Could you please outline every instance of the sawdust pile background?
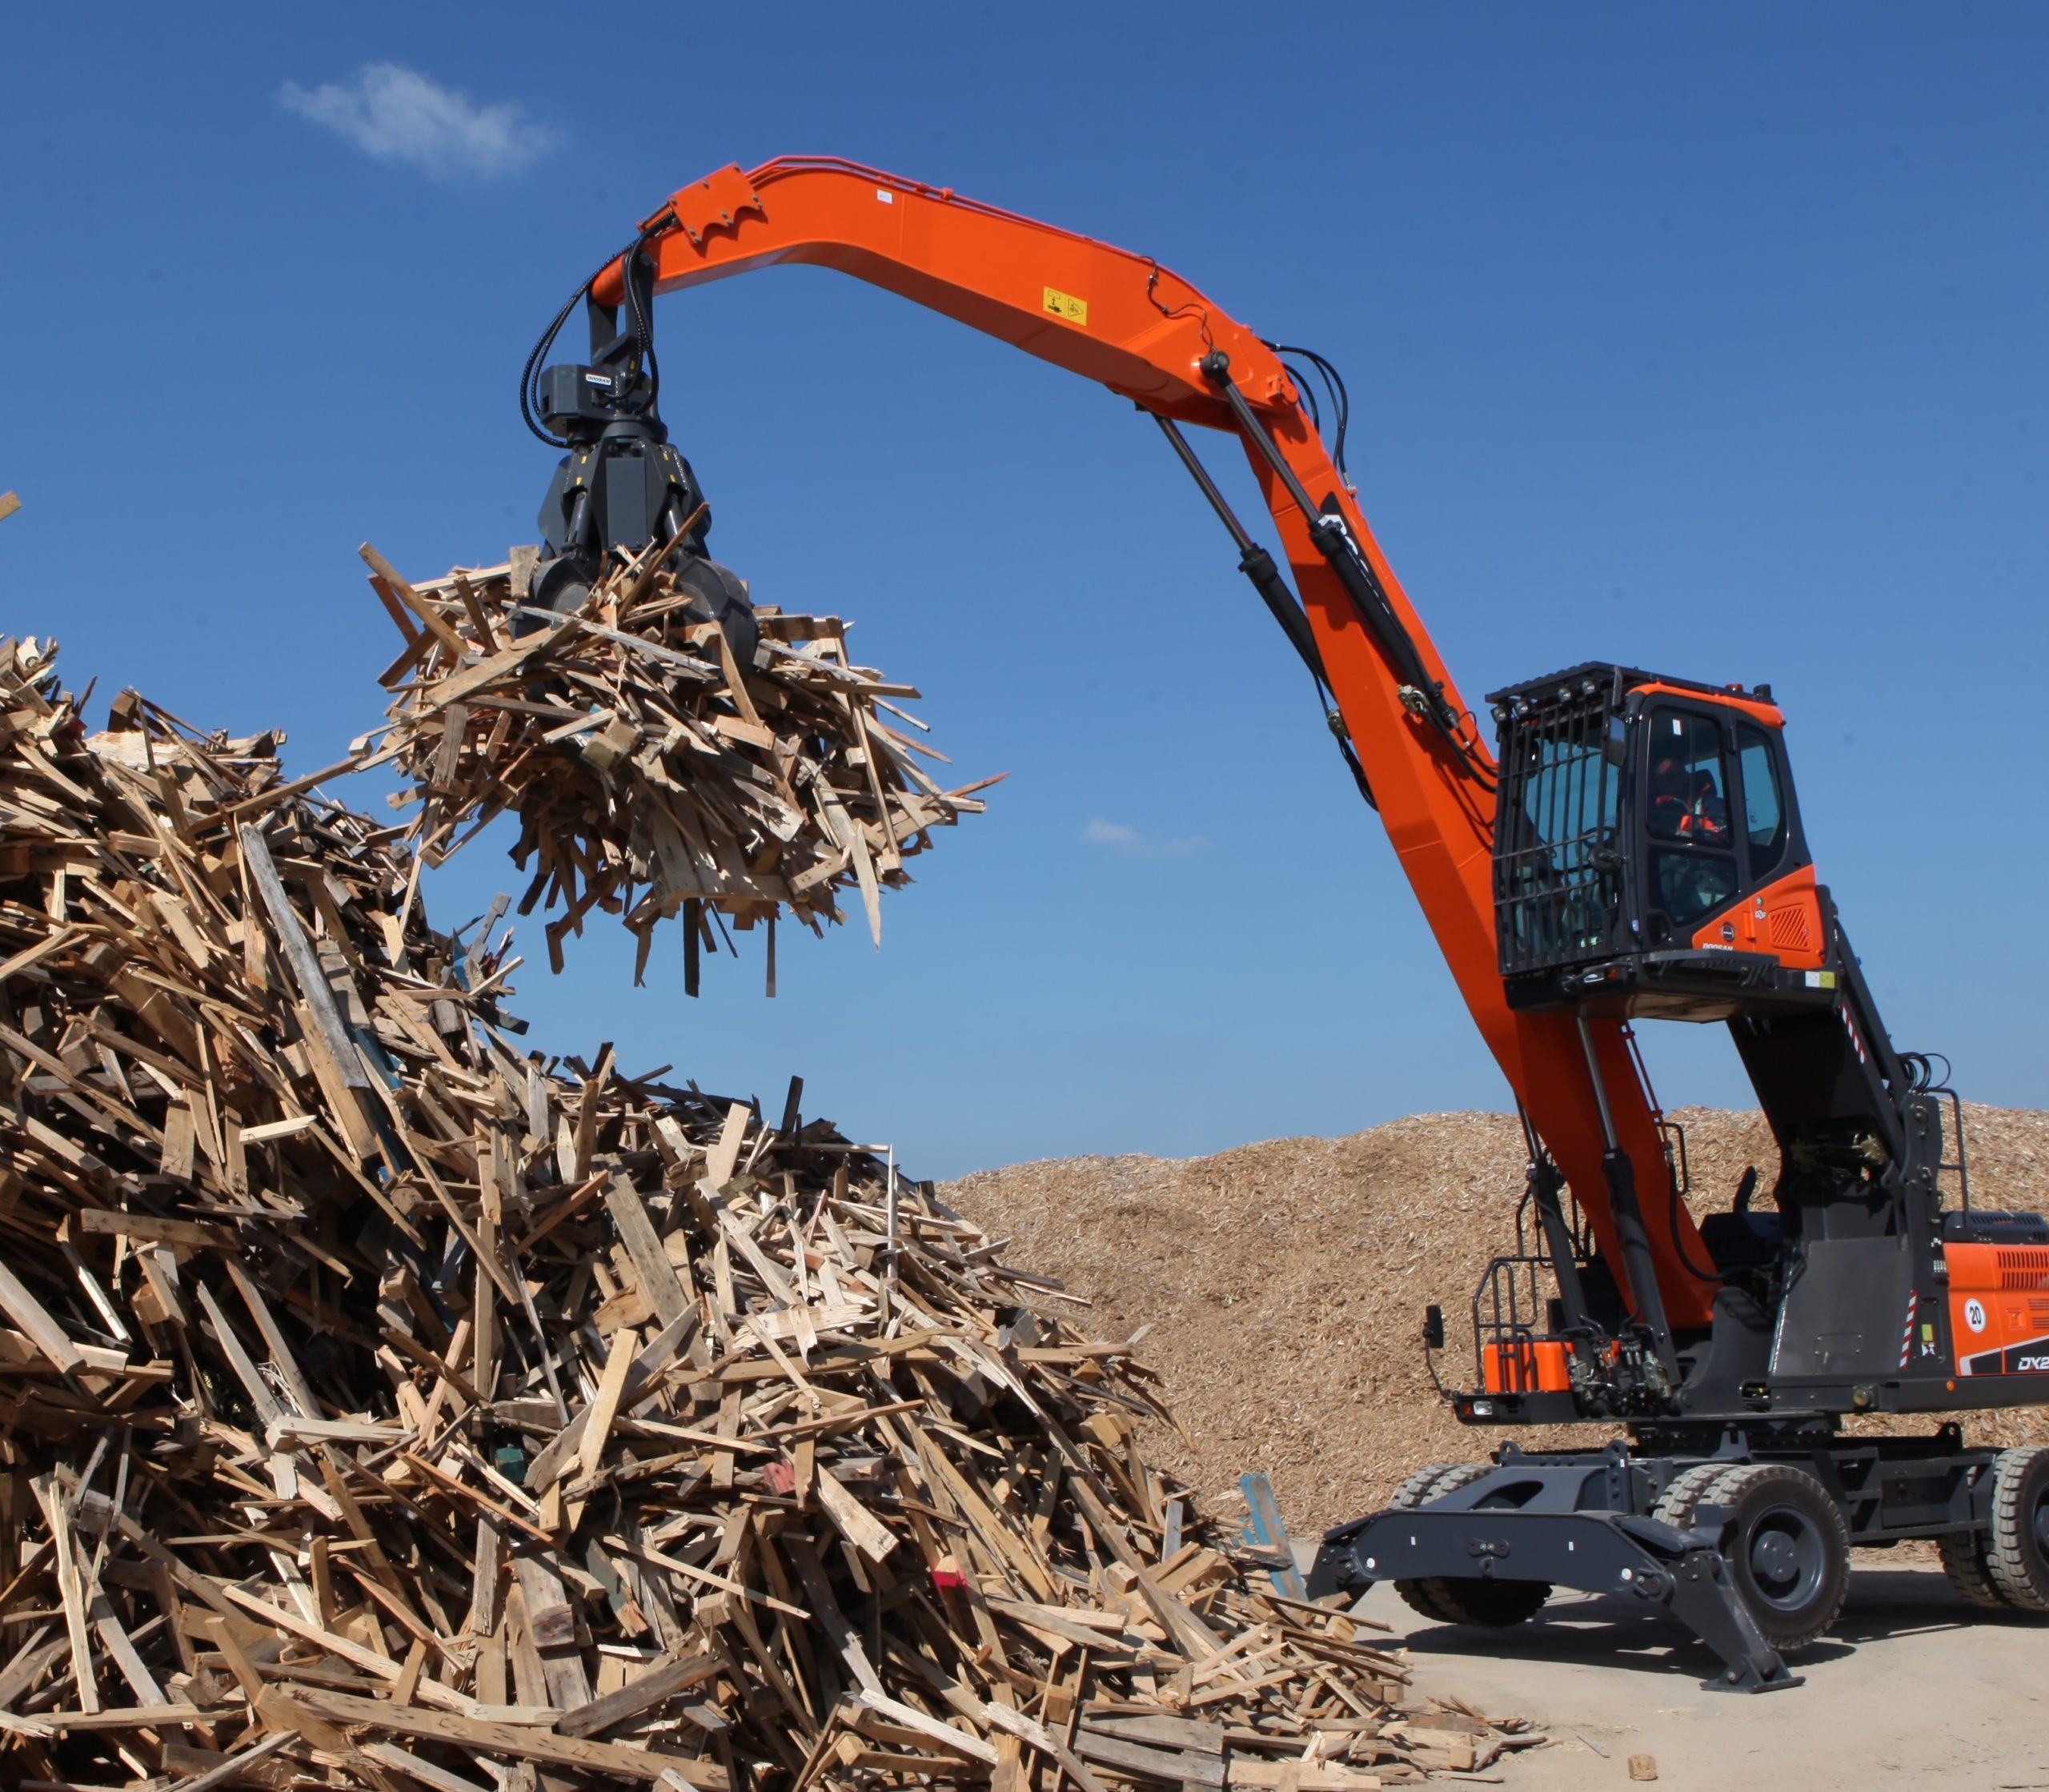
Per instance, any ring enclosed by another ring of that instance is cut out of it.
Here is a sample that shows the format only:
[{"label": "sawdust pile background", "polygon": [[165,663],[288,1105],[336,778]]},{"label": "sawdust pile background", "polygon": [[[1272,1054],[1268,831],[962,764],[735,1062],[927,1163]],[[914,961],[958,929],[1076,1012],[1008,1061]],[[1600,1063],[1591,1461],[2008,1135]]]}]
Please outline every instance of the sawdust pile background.
[{"label": "sawdust pile background", "polygon": [[[1010,1254],[1095,1302],[1089,1327],[1097,1337],[1121,1337],[1150,1325],[1140,1357],[1162,1373],[1188,1444],[1151,1440],[1155,1456],[1213,1493],[1254,1468],[1270,1474],[1290,1528],[1303,1536],[1373,1509],[1414,1466],[1485,1457],[1502,1435],[1458,1426],[1431,1389],[1418,1340],[1425,1302],[1445,1306],[1449,1346],[1439,1361],[1448,1384],[1471,1385],[1470,1300],[1490,1258],[1513,1249],[1513,1213],[1522,1185],[1522,1147],[1512,1116],[1469,1112],[1412,1116],[1341,1139],[1292,1138],[1250,1145],[1199,1160],[1166,1160],[1141,1155],[1040,1161],[974,1173],[941,1189],[943,1197],[1011,1245]],[[1974,1205],[2049,1211],[2049,1112],[1966,1105]],[[1776,1154],[1760,1115],[1693,1108],[1674,1116],[1687,1125],[1696,1212],[1727,1207],[1745,1165],[1755,1163],[1767,1190]],[[2049,1412],[1967,1418],[1971,1438],[2006,1443],[2049,1437]],[[1574,1429],[1588,1441],[1609,1434],[1588,1426]]]}]

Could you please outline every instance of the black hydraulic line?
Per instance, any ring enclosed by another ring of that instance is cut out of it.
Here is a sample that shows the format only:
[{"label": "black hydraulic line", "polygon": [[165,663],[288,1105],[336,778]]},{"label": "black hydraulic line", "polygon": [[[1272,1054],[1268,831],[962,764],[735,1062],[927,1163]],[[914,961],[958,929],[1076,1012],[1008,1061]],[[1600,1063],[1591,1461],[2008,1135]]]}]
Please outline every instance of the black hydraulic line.
[{"label": "black hydraulic line", "polygon": [[1712,1269],[1703,1270],[1694,1263],[1683,1239],[1681,1221],[1682,1204],[1678,1176],[1667,1173],[1670,1187],[1668,1202],[1668,1225],[1677,1257],[1682,1268],[1698,1281],[1719,1286],[1736,1279],[1734,1275]]},{"label": "black hydraulic line", "polygon": [[1528,1158],[1527,1184],[1559,1290],[1560,1304],[1566,1321],[1566,1329],[1580,1340],[1590,1341],[1599,1333],[1587,1305],[1579,1269],[1578,1244],[1558,1197],[1566,1180],[1542,1142],[1519,1100],[1516,1108]]},{"label": "black hydraulic line", "polygon": [[1630,1289],[1640,1318],[1650,1333],[1658,1358],[1671,1386],[1676,1390],[1679,1379],[1677,1361],[1638,1197],[1632,1161],[1618,1145],[1607,1094],[1587,1020],[1582,1012],[1575,1019],[1595,1100],[1604,1145],[1602,1167]]},{"label": "black hydraulic line", "polygon": [[1308,619],[1283,579],[1272,555],[1250,537],[1179,428],[1169,419],[1151,412],[1168,440],[1231,535],[1240,552],[1240,566],[1314,678],[1327,687],[1328,677]]},{"label": "black hydraulic line", "polygon": [[658,393],[659,369],[652,366],[652,323],[648,303],[651,295],[645,287],[636,295],[631,276],[635,258],[645,251],[652,231],[611,257],[574,291],[537,340],[525,363],[520,380],[520,405],[523,419],[531,434],[549,446],[566,448],[571,444],[547,430],[539,421],[536,383],[541,365],[575,307],[589,295],[598,279],[616,262],[621,263],[627,277],[628,316],[636,342],[651,362],[651,378]]},{"label": "black hydraulic line", "polygon": [[1364,800],[1377,811],[1377,805],[1347,728],[1337,709],[1321,656],[1306,615],[1270,553],[1252,539],[1176,423],[1157,413],[1149,411],[1239,548],[1239,565],[1311,675],[1328,724]]},{"label": "black hydraulic line", "polygon": [[[1332,459],[1341,478],[1349,479],[1345,457],[1349,407],[1349,392],[1344,380],[1333,363],[1313,349],[1267,340],[1264,345],[1279,356],[1298,355],[1310,363],[1317,371],[1333,399],[1335,428],[1332,444]],[[1308,387],[1291,367],[1290,371],[1306,397]]]},{"label": "black hydraulic line", "polygon": [[1295,383],[1298,394],[1309,413],[1312,424],[1321,435],[1322,428],[1322,419],[1320,405],[1316,397],[1313,388],[1302,371],[1284,360],[1283,364]]},{"label": "black hydraulic line", "polygon": [[1329,508],[1316,506],[1268,431],[1229,378],[1228,355],[1214,350],[1201,362],[1201,371],[1217,388],[1241,432],[1268,463],[1304,517],[1312,539],[1342,584],[1362,623],[1386,653],[1402,686],[1404,700],[1434,724],[1474,773],[1485,779],[1485,770],[1458,734],[1460,717],[1445,700],[1439,684],[1429,675],[1414,640],[1396,612],[1378,577],[1353,537],[1333,498]]},{"label": "black hydraulic line", "polygon": [[1529,1168],[1529,1188],[1558,1285],[1567,1332],[1591,1335],[1592,1327],[1571,1234],[1558,1197],[1565,1178],[1548,1153],[1533,1161]]}]

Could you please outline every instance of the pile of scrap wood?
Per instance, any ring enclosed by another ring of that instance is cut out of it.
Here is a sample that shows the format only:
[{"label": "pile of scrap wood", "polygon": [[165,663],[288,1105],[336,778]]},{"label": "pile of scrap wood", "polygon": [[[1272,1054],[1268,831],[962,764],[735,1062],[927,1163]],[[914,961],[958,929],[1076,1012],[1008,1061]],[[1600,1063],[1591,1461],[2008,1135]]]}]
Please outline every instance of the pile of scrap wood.
[{"label": "pile of scrap wood", "polygon": [[733,1102],[522,1051],[498,1002],[513,961],[431,929],[394,833],[283,780],[275,739],[202,736],[132,695],[91,735],[36,643],[0,640],[0,1782],[13,1786],[322,1785],[479,1792],[535,1784],[769,1789],[987,1782],[1003,1792],[1164,1784],[1339,1792],[1474,1766],[1539,1738],[1517,1722],[1404,1698],[1405,1668],[1336,1611],[1285,1598],[1263,1564],[1139,1456],[1134,1427],[1164,1410],[1129,1345],[1089,1343],[1062,1313],[1067,1298],[831,1124]]},{"label": "pile of scrap wood", "polygon": [[719,623],[691,619],[694,600],[657,563],[619,560],[573,615],[529,607],[535,551],[517,550],[509,563],[413,586],[367,547],[372,585],[407,640],[383,682],[395,690],[385,748],[423,797],[417,839],[432,864],[507,809],[520,820],[515,862],[535,867],[519,912],[544,904],[551,963],[561,968],[563,940],[594,907],[619,915],[639,938],[639,975],[659,921],[683,914],[686,986],[695,993],[700,948],[716,950],[716,915],[745,930],[764,924],[772,994],[775,916],[785,909],[813,928],[844,919],[835,896],[857,888],[876,944],[880,943],[880,888],[908,883],[903,860],[930,844],[930,830],[984,807],[971,793],[993,780],[948,791],[918,763],[944,759],[907,731],[924,728],[898,705],[919,693],[851,662],[840,619],[756,610],[760,641],[743,667]]}]

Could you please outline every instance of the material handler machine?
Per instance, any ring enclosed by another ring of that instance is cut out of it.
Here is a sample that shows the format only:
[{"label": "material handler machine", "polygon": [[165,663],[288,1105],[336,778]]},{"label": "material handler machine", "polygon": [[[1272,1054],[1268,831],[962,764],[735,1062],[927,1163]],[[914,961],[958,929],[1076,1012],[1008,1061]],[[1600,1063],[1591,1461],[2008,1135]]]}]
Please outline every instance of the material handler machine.
[{"label": "material handler machine", "polygon": [[[918,182],[827,158],[723,168],[675,193],[567,303],[527,364],[521,397],[530,427],[565,453],[544,503],[535,604],[576,605],[609,555],[660,552],[745,658],[754,639],[743,586],[706,555],[708,508],[660,418],[652,304],[656,295],[785,262],[836,267],[1103,385],[1151,417],[1233,541],[1241,569],[1305,663],[1358,789],[1379,814],[1467,1005],[1518,1099],[1530,1156],[1512,1249],[1494,1262],[1474,1302],[1474,1383],[1450,1396],[1459,1420],[1482,1429],[1604,1422],[1624,1435],[1602,1449],[1504,1442],[1489,1460],[1422,1469],[1385,1510],[1328,1533],[1311,1580],[1324,1593],[1392,1580],[1417,1610],[1442,1621],[1507,1626],[1531,1616],[1558,1586],[1635,1596],[1688,1624],[1723,1664],[1710,1686],[1753,1691],[1798,1684],[1782,1657],[1820,1634],[1844,1599],[1851,1548],[1931,1538],[1963,1596],[1982,1607],[2049,1611],[2049,1451],[1971,1445],[1958,1422],[1846,1433],[1846,1414],[1947,1415],[2049,1401],[2049,1222],[1973,1204],[1959,1105],[1939,1058],[1896,1050],[1806,845],[1780,710],[1766,684],[1749,688],[1591,661],[1491,694],[1491,747],[1370,533],[1345,469],[1345,389],[1321,356],[1262,339],[1157,262]],[[1779,1159],[1697,1225],[1682,1139],[1652,1098],[1632,1029],[1646,1019],[1726,1025],[1776,1141]],[[1279,538],[1278,560],[1243,527],[1183,431],[1220,430],[1244,449]],[[544,367],[553,339],[580,301],[591,330],[587,363]],[[1435,1307],[1423,1327],[1433,1366],[1445,1328]]]}]

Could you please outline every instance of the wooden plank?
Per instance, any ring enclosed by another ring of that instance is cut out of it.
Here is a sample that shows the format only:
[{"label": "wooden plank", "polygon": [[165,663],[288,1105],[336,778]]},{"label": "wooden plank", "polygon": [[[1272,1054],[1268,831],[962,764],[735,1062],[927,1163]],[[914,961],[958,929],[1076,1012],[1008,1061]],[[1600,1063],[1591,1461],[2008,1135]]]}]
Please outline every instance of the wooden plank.
[{"label": "wooden plank", "polygon": [[94,1675],[85,1598],[68,1504],[54,1476],[45,1474],[31,1477],[30,1486],[44,1517],[54,1547],[54,1564],[82,1710],[89,1715],[102,1709]]},{"label": "wooden plank", "polygon": [[0,1305],[42,1353],[61,1370],[69,1373],[84,1366],[86,1357],[62,1328],[20,1281],[4,1261],[0,1259]]},{"label": "wooden plank", "polygon": [[725,1770],[712,1762],[641,1749],[560,1735],[550,1731],[451,1713],[392,1706],[386,1702],[307,1686],[296,1696],[323,1715],[346,1723],[448,1744],[480,1754],[501,1754],[569,1769],[612,1774],[638,1782],[652,1783],[672,1773],[696,1792],[729,1792]]},{"label": "wooden plank", "polygon": [[1084,1712],[1081,1729],[1116,1738],[1169,1749],[1221,1755],[1225,1752],[1226,1732],[1224,1726],[1161,1715]]},{"label": "wooden plank", "polygon": [[298,1740],[296,1732],[288,1730],[273,1733],[234,1753],[218,1766],[180,1780],[168,1789],[168,1792],[214,1792],[215,1788],[228,1786],[248,1778],[251,1769]]},{"label": "wooden plank", "polygon": [[1299,1602],[1306,1599],[1306,1587],[1294,1559],[1292,1541],[1282,1521],[1270,1481],[1264,1473],[1254,1472],[1241,1476],[1241,1488],[1249,1510],[1244,1534],[1247,1545],[1277,1556],[1283,1564],[1269,1573],[1274,1593]]},{"label": "wooden plank", "polygon": [[1221,1756],[1189,1750],[1169,1750],[1125,1741],[1091,1730],[1085,1723],[1073,1745],[1077,1753],[1085,1759],[1108,1766],[1125,1775],[1165,1783],[1221,1788],[1226,1784],[1225,1763]]},{"label": "wooden plank", "polygon": [[[74,1216],[78,1231],[87,1235],[118,1236],[140,1241],[166,1243],[199,1249],[237,1250],[241,1244],[233,1232],[220,1226],[169,1217],[82,1207]],[[172,1112],[190,1114],[190,1108],[177,1108]]]},{"label": "wooden plank", "polygon": [[952,1727],[900,1701],[862,1689],[848,1694],[846,1702],[879,1714],[892,1722],[924,1737],[944,1748],[992,1766],[996,1762],[996,1746],[984,1738]]},{"label": "wooden plank", "polygon": [[361,1063],[313,946],[288,899],[264,836],[254,824],[244,823],[236,831],[248,873],[269,916],[280,951],[319,1032],[319,1039],[343,1082],[350,1088],[368,1089],[371,1081]]},{"label": "wooden plank", "polygon": [[1226,1784],[1232,1788],[1247,1788],[1251,1792],[1377,1792],[1385,1782],[1377,1775],[1325,1762],[1257,1760],[1238,1754],[1229,1761]]},{"label": "wooden plank", "polygon": [[652,1710],[722,1671],[723,1658],[713,1654],[700,1654],[672,1658],[632,1679],[611,1693],[565,1713],[555,1727],[562,1734],[575,1737],[594,1736]]},{"label": "wooden plank", "polygon": [[818,1476],[816,1489],[820,1506],[844,1537],[872,1561],[880,1562],[888,1557],[900,1540],[848,1493],[830,1472]]},{"label": "wooden plank", "polygon": [[681,1319],[688,1307],[686,1293],[665,1252],[640,1196],[628,1177],[619,1173],[607,1180],[603,1198],[629,1253],[648,1305],[665,1325]]},{"label": "wooden plank", "polygon": [[311,1130],[319,1124],[317,1115],[299,1115],[245,1128],[242,1135],[245,1145],[278,1141],[299,1136]]},{"label": "wooden plank", "polygon": [[449,651],[451,664],[460,662],[467,655],[466,645],[433,606],[427,603],[373,547],[367,543],[359,545],[359,555],[371,570],[373,581],[382,591],[387,591],[411,611]]},{"label": "wooden plank", "polygon": [[493,1792],[484,1782],[461,1775],[390,1742],[368,1742],[359,1750],[364,1756],[382,1766],[393,1769],[439,1792]]},{"label": "wooden plank", "polygon": [[633,1365],[636,1340],[631,1330],[622,1329],[613,1338],[611,1349],[590,1409],[579,1447],[578,1462],[583,1476],[595,1474],[602,1462],[603,1452]]},{"label": "wooden plank", "polygon": [[267,1428],[283,1417],[283,1410],[231,1326],[208,1285],[199,1282],[196,1289],[198,1297],[212,1324],[223,1355],[247,1393],[260,1424]]},{"label": "wooden plank", "polygon": [[537,1645],[545,1649],[574,1643],[577,1636],[575,1611],[569,1603],[563,1579],[557,1568],[542,1556],[524,1552],[514,1558],[513,1567],[525,1601],[527,1620]]},{"label": "wooden plank", "polygon": [[1008,1706],[992,1701],[986,1707],[986,1718],[992,1726],[1027,1743],[1053,1758],[1081,1792],[1105,1792],[1105,1788],[1069,1746],[1067,1739]]}]

